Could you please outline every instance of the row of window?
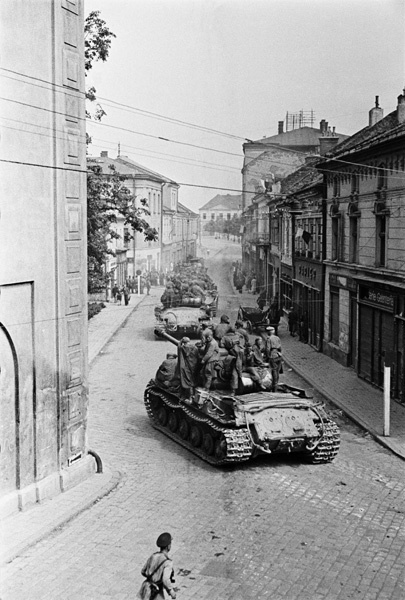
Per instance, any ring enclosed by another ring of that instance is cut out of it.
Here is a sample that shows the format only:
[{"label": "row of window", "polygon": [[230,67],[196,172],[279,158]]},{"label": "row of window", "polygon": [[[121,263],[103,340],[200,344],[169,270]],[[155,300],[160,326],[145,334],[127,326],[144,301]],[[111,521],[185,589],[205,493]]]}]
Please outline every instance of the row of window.
[{"label": "row of window", "polygon": [[[352,194],[359,194],[360,190],[360,173],[352,173],[350,180],[350,189]],[[382,167],[378,169],[377,180],[377,188],[382,189],[387,187],[387,171]],[[341,186],[342,176],[335,175],[332,182],[333,196],[335,197],[339,197],[341,193]]]},{"label": "row of window", "polygon": [[[219,213],[218,218],[219,220],[224,219],[224,213]],[[207,213],[202,213],[202,218],[203,220],[207,220]],[[226,216],[226,220],[231,220],[231,213],[227,213]],[[216,216],[216,214],[215,213],[211,213],[211,220],[215,220]]]},{"label": "row of window", "polygon": [[[376,267],[386,267],[387,254],[386,247],[387,219],[387,215],[383,214],[375,214],[375,257]],[[344,222],[341,213],[331,218],[331,239],[332,243],[331,250],[331,260],[344,261],[344,251],[343,247],[344,233]],[[349,262],[357,264],[359,261],[359,233],[360,217],[357,215],[349,216],[349,226],[348,230],[349,236]]]}]

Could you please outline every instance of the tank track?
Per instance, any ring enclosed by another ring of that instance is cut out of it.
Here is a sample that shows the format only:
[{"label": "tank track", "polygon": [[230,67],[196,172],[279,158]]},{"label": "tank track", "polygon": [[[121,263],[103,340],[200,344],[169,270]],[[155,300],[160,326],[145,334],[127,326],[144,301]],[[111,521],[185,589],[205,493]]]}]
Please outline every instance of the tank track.
[{"label": "tank track", "polygon": [[313,464],[328,463],[334,459],[338,453],[340,445],[340,431],[338,425],[334,422],[330,420],[324,420],[323,436],[317,445],[316,448],[308,453],[310,462]]},{"label": "tank track", "polygon": [[[210,464],[216,466],[227,465],[247,461],[253,456],[254,450],[248,429],[231,429],[221,425],[208,416],[193,410],[184,404],[179,404],[178,400],[154,386],[146,389],[144,397],[145,406],[154,428],[159,430]],[[163,423],[158,414],[161,408],[166,406],[171,409],[170,413],[173,424],[178,423],[170,428],[170,421]],[[160,407],[154,408],[151,404],[151,395],[160,400]]]}]

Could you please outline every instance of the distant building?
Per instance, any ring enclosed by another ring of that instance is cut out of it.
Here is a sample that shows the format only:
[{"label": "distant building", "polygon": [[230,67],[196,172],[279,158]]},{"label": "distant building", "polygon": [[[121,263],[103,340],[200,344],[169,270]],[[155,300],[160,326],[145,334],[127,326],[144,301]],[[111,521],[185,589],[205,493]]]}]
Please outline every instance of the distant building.
[{"label": "distant building", "polygon": [[299,173],[298,177],[307,177],[307,162],[321,153],[321,139],[324,140],[322,152],[334,144],[347,138],[348,136],[336,133],[325,120],[321,121],[318,128],[306,125],[306,121],[298,115],[296,119],[290,113],[285,122],[294,129],[284,132],[284,120],[278,123],[278,134],[255,141],[248,142],[243,145],[244,157],[244,165],[242,171],[242,205],[243,211],[242,264],[246,270],[255,272],[261,284],[265,286],[271,296],[279,295],[283,272],[285,283],[292,276],[291,257],[285,256],[285,263],[282,268],[279,241],[282,235],[286,236],[290,235],[290,225],[286,219],[281,223],[281,210],[276,210],[277,204],[272,199],[281,197],[284,180],[294,173]]},{"label": "distant building", "polygon": [[185,262],[187,259],[196,257],[197,252],[198,232],[198,215],[180,203],[178,202],[176,211],[164,206],[163,211],[163,226],[162,249],[162,270],[171,270],[176,263]]},{"label": "distant building", "polygon": [[210,221],[227,220],[231,220],[235,217],[240,217],[242,213],[242,208],[241,204],[242,200],[242,195],[229,195],[231,194],[221,195],[218,194],[199,209],[201,231],[204,236],[204,226]]},{"label": "distant building", "polygon": [[[118,218],[115,227],[121,238],[111,240],[111,247],[115,255],[108,258],[106,267],[107,273],[111,273],[111,284],[123,285],[127,278],[136,276],[137,271],[148,272],[169,269],[177,262],[185,260],[187,252],[195,256],[197,235],[197,215],[178,202],[179,185],[174,181],[124,156],[110,158],[107,151],[102,151],[100,157],[88,157],[87,165],[98,165],[106,176],[111,171],[110,166],[114,167],[119,174],[124,176],[123,183],[136,199],[136,205],[141,207],[141,199],[147,200],[147,208],[150,214],[143,216],[149,225],[157,230],[159,238],[155,241],[145,241],[143,233],[126,230],[123,219]],[[126,241],[125,233],[130,233],[133,239]]]},{"label": "distant building", "polygon": [[284,122],[280,121],[278,125],[278,134],[255,141],[251,141],[243,144],[244,160],[242,171],[242,209],[245,210],[251,203],[256,193],[262,192],[266,181],[275,183],[280,181],[303,165],[307,156],[320,154],[320,145],[319,138],[323,136],[338,137],[340,141],[347,139],[346,135],[337,133],[329,128],[328,122],[322,120],[317,128],[299,125],[306,122],[298,118],[294,121],[291,114],[287,120],[297,127],[289,131],[284,131]]}]

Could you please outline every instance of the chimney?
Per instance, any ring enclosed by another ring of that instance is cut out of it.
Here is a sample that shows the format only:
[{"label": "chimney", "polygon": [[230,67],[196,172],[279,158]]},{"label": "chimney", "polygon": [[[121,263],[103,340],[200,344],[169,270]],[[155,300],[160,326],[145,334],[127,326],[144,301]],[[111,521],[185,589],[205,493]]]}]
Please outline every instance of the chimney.
[{"label": "chimney", "polygon": [[328,122],[327,122],[323,119],[322,119],[319,126],[320,130],[322,136],[326,135],[327,130],[328,126]]},{"label": "chimney", "polygon": [[383,118],[384,114],[384,113],[383,109],[379,106],[379,96],[375,96],[375,107],[372,108],[369,112],[369,127],[373,126],[374,125]]},{"label": "chimney", "polygon": [[108,157],[108,151],[101,151],[100,156],[101,157]]},{"label": "chimney", "polygon": [[398,96],[397,115],[397,119],[399,124],[401,124],[405,122],[405,89],[404,87],[403,94]]},{"label": "chimney", "polygon": [[320,155],[323,156],[327,153],[333,150],[333,148],[337,145],[339,141],[339,137],[335,134],[335,126],[332,132],[330,128],[327,123],[325,123],[327,128],[324,130],[323,135],[319,137],[320,149]]},{"label": "chimney", "polygon": [[278,121],[278,134],[282,134],[283,132],[284,121]]}]

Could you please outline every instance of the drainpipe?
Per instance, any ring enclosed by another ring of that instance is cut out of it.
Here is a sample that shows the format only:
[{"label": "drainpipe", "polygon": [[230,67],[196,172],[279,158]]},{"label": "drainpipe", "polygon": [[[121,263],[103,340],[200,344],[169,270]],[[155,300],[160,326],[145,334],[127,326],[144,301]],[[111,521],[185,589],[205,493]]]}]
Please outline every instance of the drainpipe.
[{"label": "drainpipe", "polygon": [[158,270],[163,270],[163,194],[165,183],[161,183],[161,191],[160,208],[161,216],[160,223],[161,221],[160,230],[160,269]]}]

